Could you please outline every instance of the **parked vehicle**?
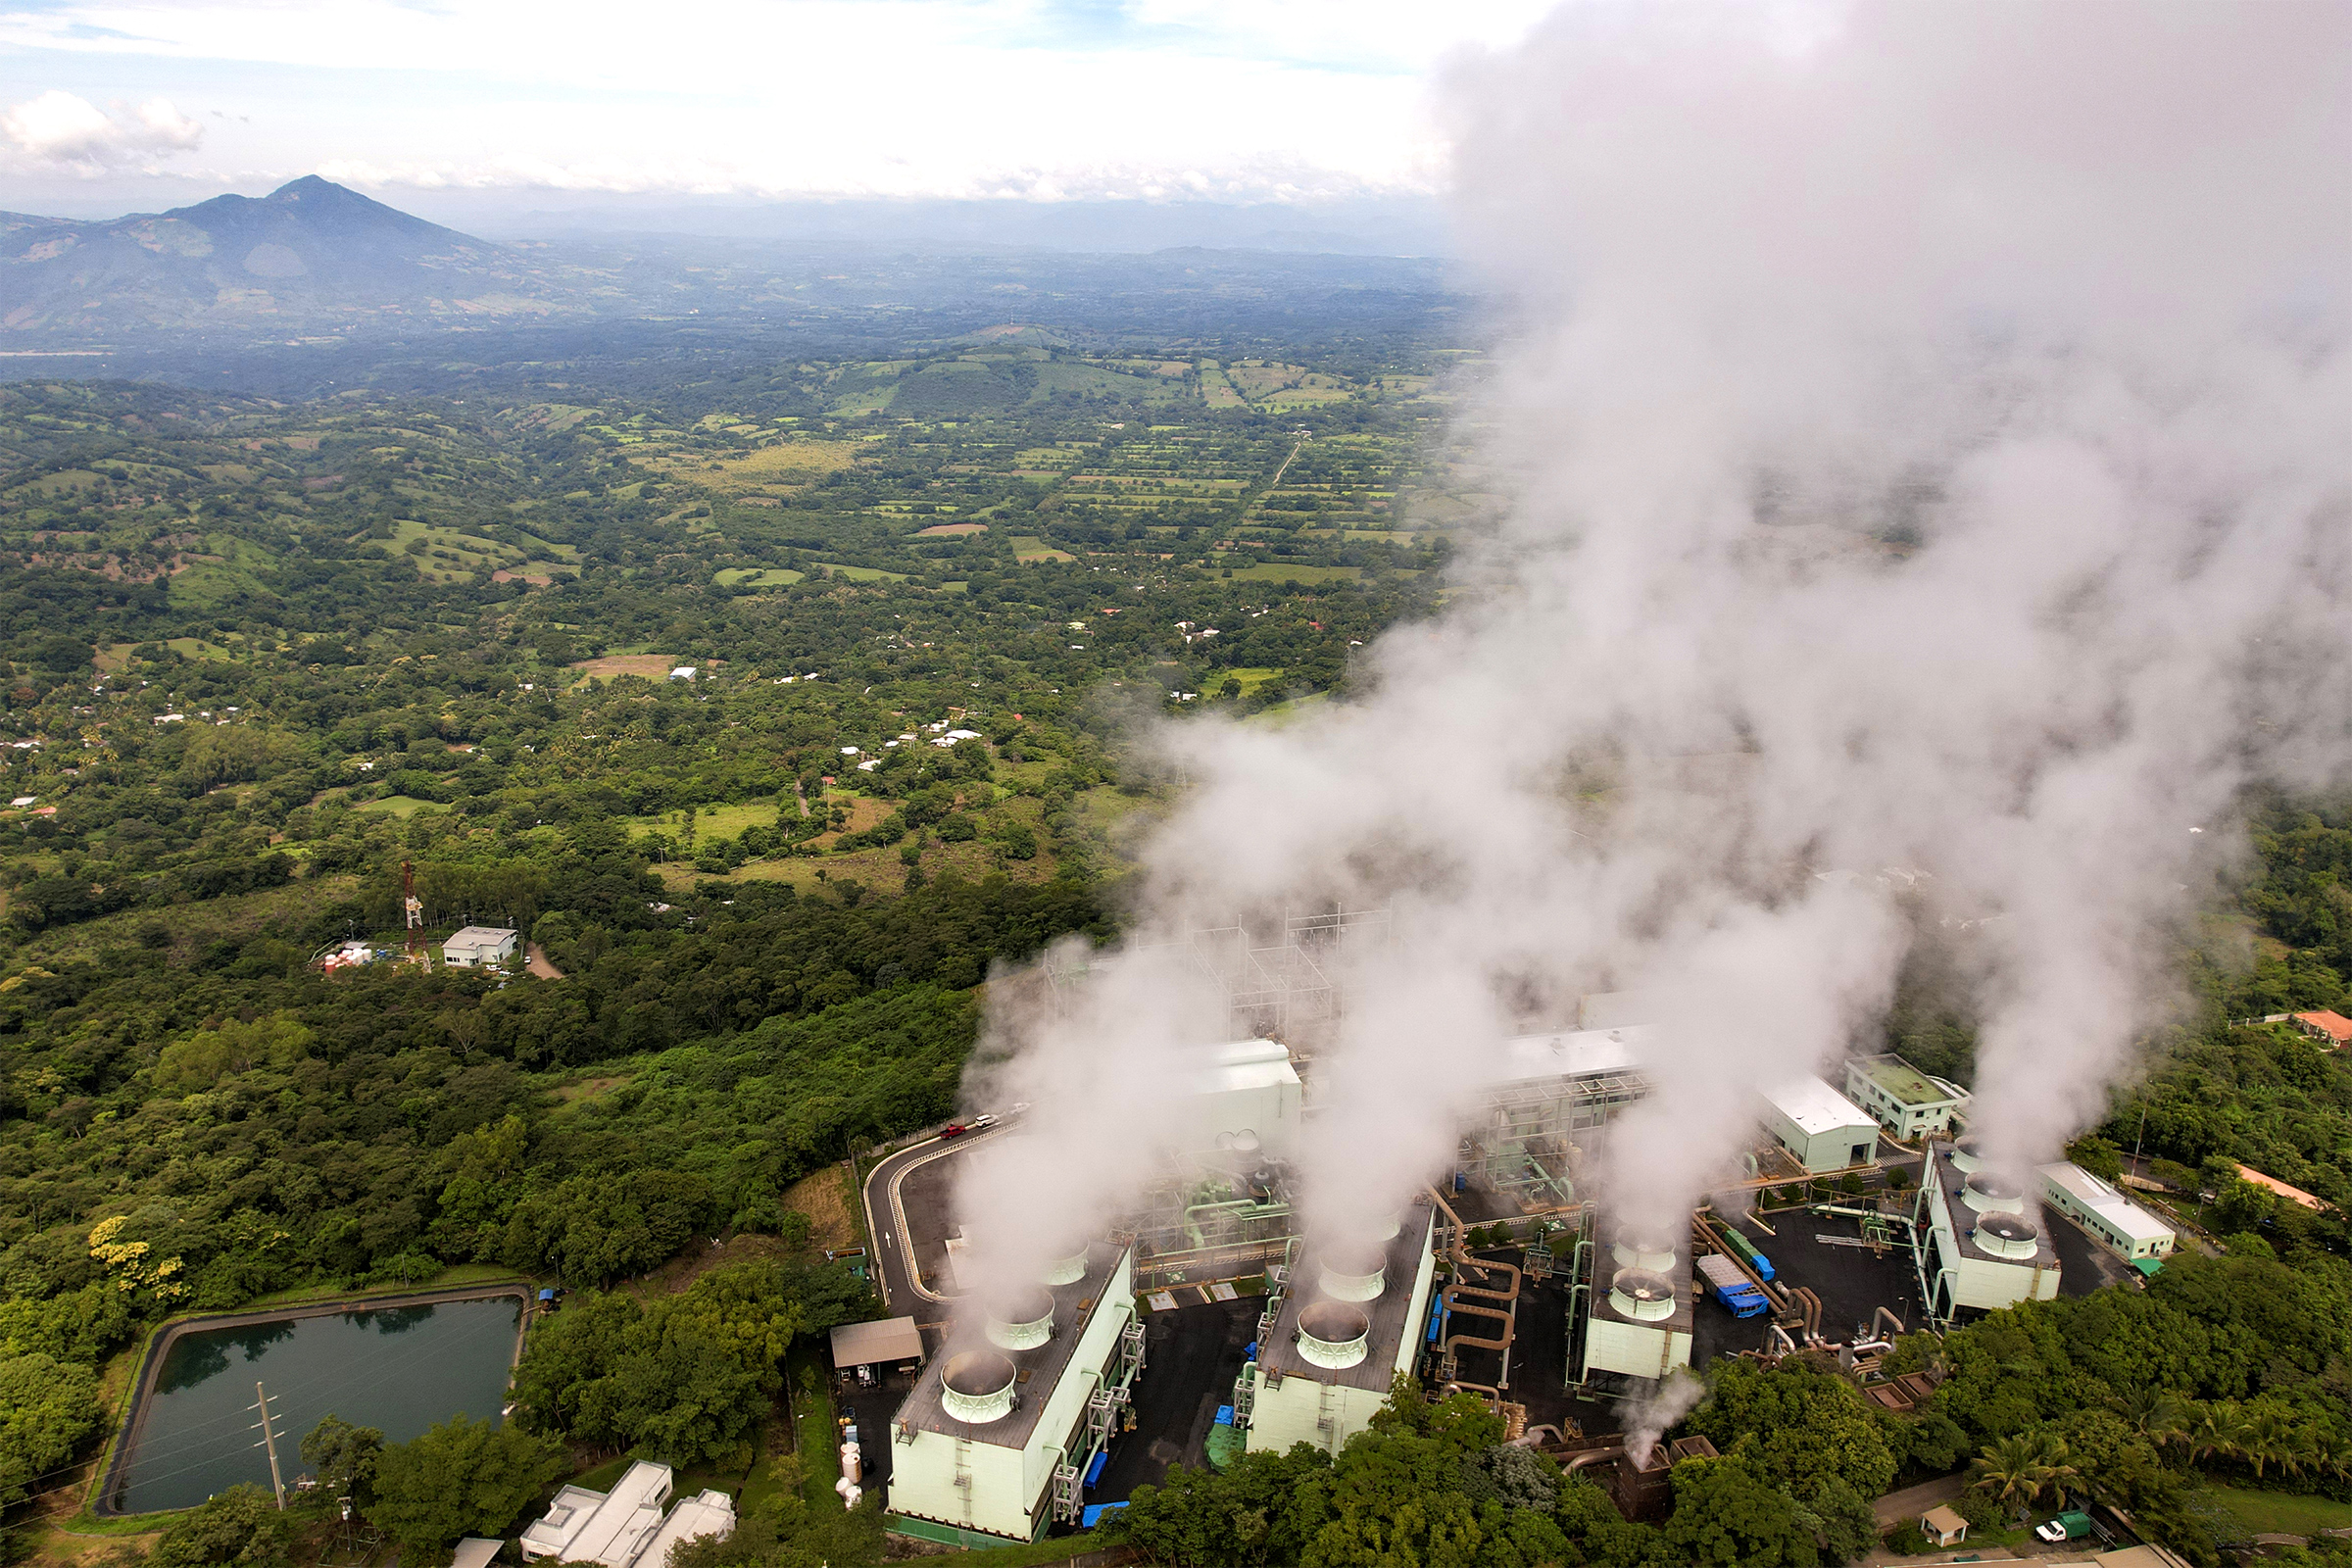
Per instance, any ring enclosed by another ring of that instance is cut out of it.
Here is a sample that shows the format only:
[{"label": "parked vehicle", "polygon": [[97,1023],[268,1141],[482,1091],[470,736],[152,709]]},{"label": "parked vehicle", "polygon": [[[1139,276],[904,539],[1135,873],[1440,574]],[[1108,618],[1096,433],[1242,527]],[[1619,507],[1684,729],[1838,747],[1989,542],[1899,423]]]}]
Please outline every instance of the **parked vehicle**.
[{"label": "parked vehicle", "polygon": [[1765,1282],[1771,1282],[1777,1277],[1772,1264],[1735,1225],[1727,1224],[1722,1227],[1726,1245],[1754,1270],[1757,1276]]},{"label": "parked vehicle", "polygon": [[1770,1309],[1770,1299],[1722,1253],[1710,1253],[1698,1258],[1695,1265],[1708,1293],[1737,1317],[1745,1318],[1763,1314]]},{"label": "parked vehicle", "polygon": [[2081,1539],[2092,1533],[2092,1521],[2087,1513],[2080,1510],[2070,1510],[2061,1513],[2038,1527],[2034,1532],[2037,1539],[2050,1544],[2059,1544]]}]

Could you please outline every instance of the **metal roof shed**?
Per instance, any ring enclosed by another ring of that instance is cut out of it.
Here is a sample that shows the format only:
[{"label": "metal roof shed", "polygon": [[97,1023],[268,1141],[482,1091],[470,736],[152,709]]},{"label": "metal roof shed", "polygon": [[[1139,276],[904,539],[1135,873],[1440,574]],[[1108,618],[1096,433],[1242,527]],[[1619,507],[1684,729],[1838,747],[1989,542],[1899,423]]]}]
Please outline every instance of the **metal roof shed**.
[{"label": "metal roof shed", "polygon": [[912,1316],[836,1326],[831,1332],[831,1351],[836,1370],[886,1362],[922,1361],[926,1355],[921,1336]]},{"label": "metal roof shed", "polygon": [[1806,1075],[1777,1084],[1761,1094],[1766,1105],[1765,1125],[1788,1152],[1809,1172],[1835,1171],[1871,1162],[1876,1158],[1880,1125],[1875,1118],[1817,1076]]}]

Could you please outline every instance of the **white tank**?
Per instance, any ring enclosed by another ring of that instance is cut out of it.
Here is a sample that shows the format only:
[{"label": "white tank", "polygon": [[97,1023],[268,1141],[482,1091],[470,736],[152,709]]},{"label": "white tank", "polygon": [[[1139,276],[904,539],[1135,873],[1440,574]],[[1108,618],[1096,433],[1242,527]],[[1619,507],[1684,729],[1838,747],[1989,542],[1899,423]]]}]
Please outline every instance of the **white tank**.
[{"label": "white tank", "polygon": [[1042,1287],[999,1296],[984,1304],[984,1334],[991,1344],[1006,1351],[1026,1350],[1043,1345],[1053,1338],[1054,1303],[1051,1293]]},{"label": "white tank", "polygon": [[2034,1258],[2039,1250],[2040,1228],[2022,1213],[1997,1211],[1984,1214],[1979,1222],[1973,1239],[1981,1250],[1993,1256],[2023,1260]]},{"label": "white tank", "polygon": [[1969,1175],[1963,1188],[1962,1201],[1971,1210],[1981,1214],[1997,1212],[2024,1213],[2027,1205],[2024,1191],[2020,1184],[1981,1168]]},{"label": "white tank", "polygon": [[1008,1357],[993,1349],[961,1352],[949,1360],[943,1372],[942,1404],[950,1417],[969,1425],[986,1425],[1011,1413],[1015,1400],[1016,1368]]},{"label": "white tank", "polygon": [[1359,1306],[1338,1301],[1319,1301],[1300,1310],[1297,1342],[1301,1356],[1315,1366],[1336,1370],[1353,1367],[1363,1361],[1369,1353],[1369,1317]]},{"label": "white tank", "polygon": [[1612,1243],[1612,1254],[1615,1265],[1621,1269],[1633,1269],[1663,1274],[1671,1269],[1676,1259],[1677,1250],[1672,1239],[1663,1236],[1642,1235],[1628,1232]]},{"label": "white tank", "polygon": [[1340,1301],[1362,1302],[1378,1298],[1385,1289],[1385,1253],[1381,1248],[1363,1245],[1337,1247],[1326,1251],[1320,1261],[1319,1283],[1325,1296]]},{"label": "white tank", "polygon": [[1628,1268],[1619,1270],[1613,1278],[1608,1298],[1611,1307],[1621,1316],[1634,1321],[1658,1321],[1673,1317],[1677,1308],[1676,1292],[1671,1279],[1661,1273]]},{"label": "white tank", "polygon": [[1050,1287],[1056,1287],[1075,1283],[1084,1277],[1090,1264],[1086,1249],[1081,1249],[1075,1252],[1053,1260],[1044,1271],[1042,1283]]}]

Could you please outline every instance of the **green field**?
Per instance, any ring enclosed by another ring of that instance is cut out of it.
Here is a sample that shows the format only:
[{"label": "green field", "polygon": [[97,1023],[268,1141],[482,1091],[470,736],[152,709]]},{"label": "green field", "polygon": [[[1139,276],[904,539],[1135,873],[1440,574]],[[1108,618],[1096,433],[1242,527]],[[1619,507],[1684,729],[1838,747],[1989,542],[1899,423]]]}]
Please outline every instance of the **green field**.
[{"label": "green field", "polygon": [[2248,1536],[2269,1533],[2313,1536],[2326,1529],[2352,1529],[2352,1503],[2315,1495],[2214,1486],[2197,1494],[2197,1501],[2212,1505]]},{"label": "green field", "polygon": [[784,568],[730,567],[721,569],[714,574],[712,580],[717,586],[781,587],[804,580],[806,574],[799,570]]}]

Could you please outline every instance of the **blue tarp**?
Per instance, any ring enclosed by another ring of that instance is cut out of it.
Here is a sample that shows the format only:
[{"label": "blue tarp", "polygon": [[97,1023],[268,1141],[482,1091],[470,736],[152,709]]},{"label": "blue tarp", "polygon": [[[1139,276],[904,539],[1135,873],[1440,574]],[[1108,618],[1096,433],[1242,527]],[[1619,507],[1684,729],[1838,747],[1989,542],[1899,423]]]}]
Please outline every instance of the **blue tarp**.
[{"label": "blue tarp", "polygon": [[1083,1508],[1081,1520],[1082,1528],[1091,1529],[1097,1527],[1102,1515],[1108,1512],[1126,1508],[1129,1504],[1123,1500],[1109,1503],[1088,1505]]},{"label": "blue tarp", "polygon": [[1083,1484],[1086,1489],[1092,1489],[1099,1481],[1106,1466],[1109,1455],[1106,1450],[1096,1455],[1087,1470]]},{"label": "blue tarp", "polygon": [[1214,1423],[1218,1425],[1233,1425],[1234,1411],[1232,1405],[1219,1405],[1214,1418]]}]

